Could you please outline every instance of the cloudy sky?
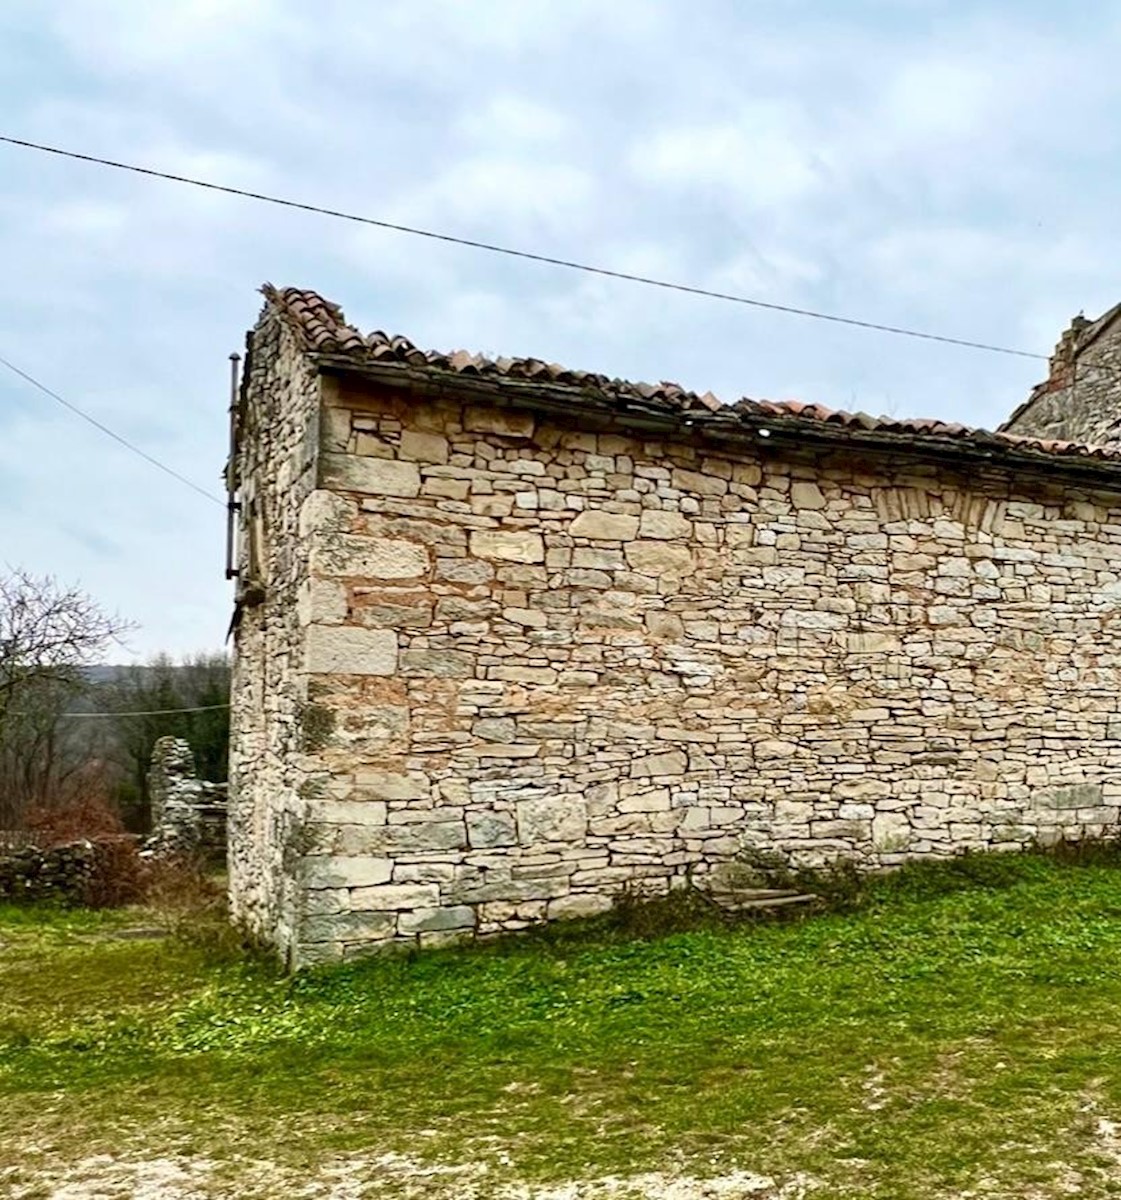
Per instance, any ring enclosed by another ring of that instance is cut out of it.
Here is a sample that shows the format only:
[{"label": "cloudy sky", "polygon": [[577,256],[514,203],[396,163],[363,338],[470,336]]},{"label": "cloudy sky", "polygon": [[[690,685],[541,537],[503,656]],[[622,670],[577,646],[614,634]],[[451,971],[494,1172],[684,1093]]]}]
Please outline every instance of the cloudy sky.
[{"label": "cloudy sky", "polygon": [[[163,0],[6,0],[0,8],[0,133],[396,221],[778,302],[1047,353],[1074,312],[1094,315],[1121,299],[1121,2],[1066,7],[1035,0],[409,0]],[[404,333],[427,347],[527,354],[638,380],[672,379],[726,397],[797,398],[879,414],[930,415],[993,427],[1045,371],[1042,363],[902,339],[574,274],[0,146],[0,354],[216,495],[225,448],[228,354],[241,348],[263,281],[312,287],[338,302],[359,326]],[[219,647],[229,618],[222,510],[123,449],[0,368],[0,561],[75,581],[140,628],[114,659]]]}]

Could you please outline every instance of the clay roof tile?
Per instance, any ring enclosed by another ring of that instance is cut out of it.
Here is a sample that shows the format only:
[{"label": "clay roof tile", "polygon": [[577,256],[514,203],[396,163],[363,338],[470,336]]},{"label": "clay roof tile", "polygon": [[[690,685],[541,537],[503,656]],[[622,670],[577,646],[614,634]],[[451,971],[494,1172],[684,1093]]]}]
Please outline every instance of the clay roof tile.
[{"label": "clay roof tile", "polygon": [[532,358],[488,358],[462,350],[449,353],[422,351],[406,338],[375,331],[365,336],[346,322],[342,309],[313,292],[294,288],[277,289],[266,284],[262,289],[267,301],[302,341],[308,352],[352,359],[357,369],[364,362],[398,362],[404,367],[532,381],[579,389],[586,395],[592,393],[622,408],[635,402],[664,410],[722,416],[742,421],[768,420],[777,426],[797,423],[799,429],[817,425],[850,430],[855,434],[905,435],[921,442],[951,439],[983,445],[1001,445],[1053,456],[1075,456],[1121,463],[1121,445],[1094,446],[1028,437],[1000,431],[993,432],[935,419],[899,419],[833,410],[822,405],[797,401],[760,401],[745,397],[732,404],[724,404],[710,392],[699,394],[670,381],[654,384],[613,379]]}]

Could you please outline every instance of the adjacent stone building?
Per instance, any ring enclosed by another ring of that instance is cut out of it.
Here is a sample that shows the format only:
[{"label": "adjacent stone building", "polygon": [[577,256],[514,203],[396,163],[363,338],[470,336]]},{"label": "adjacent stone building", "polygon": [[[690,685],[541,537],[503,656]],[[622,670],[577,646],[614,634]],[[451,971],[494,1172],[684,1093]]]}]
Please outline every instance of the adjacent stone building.
[{"label": "adjacent stone building", "polygon": [[931,422],[882,420],[805,405],[717,401],[672,385],[633,384],[537,362],[422,352],[405,339],[361,334],[314,292],[265,288],[265,310],[250,337],[229,476],[240,506],[229,822],[233,910],[299,966],[398,942],[429,943],[603,909],[626,886],[661,890],[710,873],[755,846],[810,864],[848,856],[867,866],[1104,830],[1117,822],[1121,796],[1121,450]]},{"label": "adjacent stone building", "polygon": [[1079,314],[1061,337],[1051,358],[1048,378],[1034,389],[1026,402],[1017,409],[1002,427],[1002,431],[1035,437],[1113,447],[1121,447],[1121,307],[1120,303],[1093,323]]}]

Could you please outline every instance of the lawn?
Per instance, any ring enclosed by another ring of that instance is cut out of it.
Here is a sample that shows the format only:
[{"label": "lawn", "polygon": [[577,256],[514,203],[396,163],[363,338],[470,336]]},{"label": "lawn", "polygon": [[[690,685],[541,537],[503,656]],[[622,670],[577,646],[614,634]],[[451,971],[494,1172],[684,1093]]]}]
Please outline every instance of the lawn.
[{"label": "lawn", "polygon": [[870,887],[854,911],[727,927],[713,922],[640,940],[605,922],[477,948],[376,959],[284,979],[263,962],[218,955],[203,942],[120,937],[152,915],[0,908],[0,1193],[17,1197],[275,1197],[605,1197],[659,1196],[869,1198],[1121,1196],[1121,866],[1072,864],[1033,854],[969,859],[945,867],[912,869]]}]

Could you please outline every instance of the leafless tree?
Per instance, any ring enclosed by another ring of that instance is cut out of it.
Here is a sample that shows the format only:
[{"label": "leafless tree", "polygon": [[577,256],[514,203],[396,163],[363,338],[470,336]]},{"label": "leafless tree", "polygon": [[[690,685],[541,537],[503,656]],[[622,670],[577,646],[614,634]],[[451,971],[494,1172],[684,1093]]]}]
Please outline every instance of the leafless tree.
[{"label": "leafless tree", "polygon": [[82,672],[128,629],[127,623],[105,613],[83,590],[12,568],[0,574],[0,828],[15,826],[28,806],[45,804],[85,756],[75,753],[74,739],[60,723],[60,714],[87,686]]}]

